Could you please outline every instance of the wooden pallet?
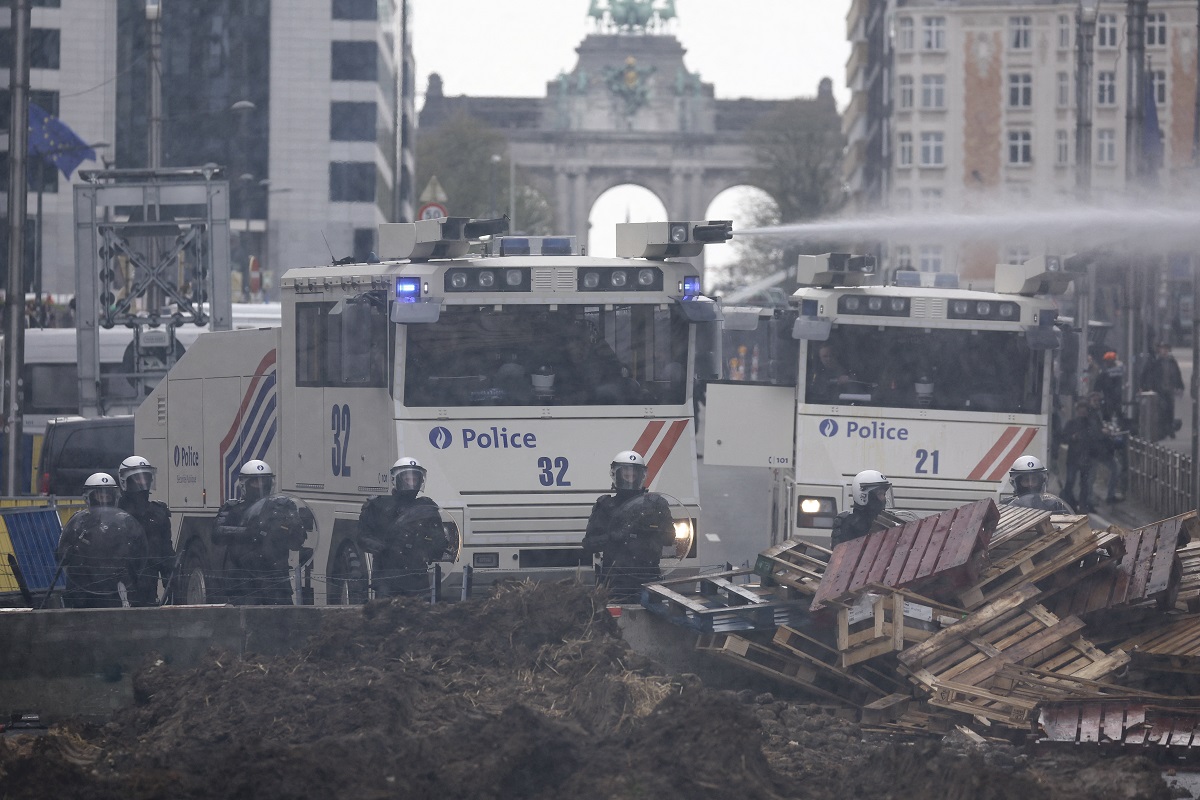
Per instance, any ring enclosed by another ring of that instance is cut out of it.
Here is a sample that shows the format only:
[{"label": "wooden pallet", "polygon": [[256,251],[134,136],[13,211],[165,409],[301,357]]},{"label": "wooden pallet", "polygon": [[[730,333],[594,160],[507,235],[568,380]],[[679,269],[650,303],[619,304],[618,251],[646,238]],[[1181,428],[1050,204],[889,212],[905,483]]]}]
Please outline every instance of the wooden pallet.
[{"label": "wooden pallet", "polygon": [[1052,534],[1054,529],[1050,520],[1050,512],[1043,510],[1003,504],[999,509],[1000,516],[988,546],[989,559],[995,561],[1006,557],[1024,545],[1029,539]]},{"label": "wooden pallet", "polygon": [[819,663],[822,668],[841,676],[848,682],[863,688],[871,700],[888,694],[911,689],[891,664],[880,668],[865,664],[849,668],[841,665],[841,653],[834,644],[789,626],[781,626],[776,632],[772,642],[773,647],[787,652],[794,656]]},{"label": "wooden pallet", "polygon": [[933,583],[955,586],[974,582],[992,531],[1000,515],[995,505],[989,498],[840,544],[834,548],[830,562],[813,599],[812,610],[818,610],[829,601],[842,602],[856,590],[873,583],[891,587],[917,587]]},{"label": "wooden pallet", "polygon": [[839,609],[837,617],[837,645],[841,655],[841,666],[848,667],[887,653],[900,652],[911,644],[924,641],[946,625],[959,621],[966,614],[963,610],[937,602],[905,590],[873,585],[859,590]]},{"label": "wooden pallet", "polygon": [[649,610],[674,623],[707,633],[754,630],[772,630],[779,625],[796,621],[806,610],[808,600],[793,598],[786,587],[767,587],[751,583],[734,583],[735,579],[755,574],[750,569],[740,569],[663,581],[643,586],[640,603]]},{"label": "wooden pallet", "polygon": [[874,699],[879,693],[869,692],[860,685],[848,682],[845,674],[813,659],[793,655],[735,634],[710,633],[700,635],[696,647],[698,651],[705,652],[727,659],[741,666],[780,681],[798,686],[822,698],[844,705],[857,705],[860,701]]},{"label": "wooden pallet", "polygon": [[1080,636],[1084,623],[1075,616],[1061,620],[1033,601],[1041,591],[1033,585],[1023,585],[970,614],[962,621],[901,652],[897,659],[907,673],[932,694],[931,703],[1006,723],[1025,723],[1040,701],[1098,688],[1098,681],[1127,663],[1130,658],[1121,650],[1106,655]]},{"label": "wooden pallet", "polygon": [[1099,532],[1090,530],[1087,516],[1054,517],[1053,533],[1009,541],[1021,544],[999,560],[993,557],[980,573],[978,580],[956,592],[954,598],[955,603],[966,609],[974,609],[1003,596],[1015,587],[1040,581],[1085,559],[1089,555],[1104,549],[1107,553],[1120,552],[1120,532],[1108,531]]},{"label": "wooden pallet", "polygon": [[1128,639],[1120,644],[1120,648],[1131,655],[1132,666],[1141,669],[1188,674],[1200,674],[1200,615],[1188,615],[1177,619],[1170,624],[1153,629]]},{"label": "wooden pallet", "polygon": [[1122,534],[1123,554],[1112,569],[1097,570],[1060,591],[1046,605],[1059,616],[1074,614],[1082,616],[1101,609],[1148,606],[1165,611],[1175,606],[1182,570],[1176,552],[1178,539],[1195,523],[1195,511]]},{"label": "wooden pallet", "polygon": [[1060,702],[1048,704],[1039,711],[1038,720],[1040,732],[1039,743],[1060,742],[1079,744],[1108,744],[1139,747],[1200,748],[1200,705],[1175,699],[1164,705],[1164,699],[1155,704],[1143,699]]},{"label": "wooden pallet", "polygon": [[1181,575],[1177,600],[1177,609],[1192,612],[1200,611],[1200,541],[1194,540],[1177,551],[1181,567]]},{"label": "wooden pallet", "polygon": [[821,580],[832,554],[830,550],[802,540],[790,540],[758,554],[753,571],[768,585],[773,584],[783,585],[810,596],[814,595]]}]

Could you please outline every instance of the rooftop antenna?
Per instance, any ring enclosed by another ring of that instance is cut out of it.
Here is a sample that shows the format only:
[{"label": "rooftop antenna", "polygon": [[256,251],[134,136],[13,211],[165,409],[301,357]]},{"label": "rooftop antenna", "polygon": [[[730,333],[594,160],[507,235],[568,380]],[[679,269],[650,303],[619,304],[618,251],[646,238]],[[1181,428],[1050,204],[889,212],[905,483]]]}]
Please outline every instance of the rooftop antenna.
[{"label": "rooftop antenna", "polygon": [[323,231],[321,231],[323,240],[326,245],[331,257],[331,263],[336,264],[337,260],[327,239]]}]

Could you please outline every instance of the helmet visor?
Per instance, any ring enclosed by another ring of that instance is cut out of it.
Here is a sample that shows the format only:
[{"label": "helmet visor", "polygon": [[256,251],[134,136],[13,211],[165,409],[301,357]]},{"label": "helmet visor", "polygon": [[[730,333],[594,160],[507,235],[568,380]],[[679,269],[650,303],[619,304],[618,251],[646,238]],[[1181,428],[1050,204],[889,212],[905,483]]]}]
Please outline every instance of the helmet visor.
[{"label": "helmet visor", "polygon": [[1020,474],[1017,475],[1014,481],[1014,487],[1017,494],[1040,493],[1044,491],[1046,484],[1046,473],[1038,471]]},{"label": "helmet visor", "polygon": [[242,493],[243,497],[248,497],[261,498],[270,494],[273,486],[273,477],[268,475],[250,475],[242,478]]},{"label": "helmet visor", "polygon": [[619,490],[634,490],[644,488],[646,470],[645,466],[634,464],[620,464],[613,467],[613,486]]},{"label": "helmet visor", "polygon": [[126,491],[132,492],[143,491],[149,492],[154,490],[155,482],[155,477],[156,470],[151,467],[147,467],[126,475],[124,487]]},{"label": "helmet visor", "polygon": [[424,471],[417,467],[408,466],[399,468],[393,472],[393,484],[396,491],[412,491],[419,492],[422,490],[424,482]]},{"label": "helmet visor", "polygon": [[116,506],[118,499],[118,494],[115,486],[103,486],[90,489],[87,494],[87,501],[90,507],[109,507]]}]

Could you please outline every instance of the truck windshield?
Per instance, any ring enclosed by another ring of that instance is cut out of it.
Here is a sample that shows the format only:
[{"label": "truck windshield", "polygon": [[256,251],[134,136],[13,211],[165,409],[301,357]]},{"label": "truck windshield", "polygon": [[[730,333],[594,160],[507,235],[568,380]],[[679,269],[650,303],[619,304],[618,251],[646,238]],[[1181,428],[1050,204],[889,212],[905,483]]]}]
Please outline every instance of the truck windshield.
[{"label": "truck windshield", "polygon": [[810,342],[808,348],[805,401],[809,403],[870,406],[907,409],[926,408],[962,411],[1038,414],[1042,411],[1044,351],[1029,350],[1023,332],[909,328],[841,325],[834,328],[826,342]]},{"label": "truck windshield", "polygon": [[561,405],[606,406],[632,404],[683,404],[687,398],[688,324],[674,306],[529,306],[450,306],[443,309],[437,323],[408,325],[403,388],[404,404],[409,407],[484,405]]}]

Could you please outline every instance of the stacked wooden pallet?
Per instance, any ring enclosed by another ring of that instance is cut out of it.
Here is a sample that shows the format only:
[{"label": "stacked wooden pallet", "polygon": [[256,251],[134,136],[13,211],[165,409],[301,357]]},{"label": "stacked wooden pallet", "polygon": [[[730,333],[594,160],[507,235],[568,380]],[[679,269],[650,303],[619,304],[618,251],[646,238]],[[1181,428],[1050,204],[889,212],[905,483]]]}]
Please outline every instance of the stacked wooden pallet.
[{"label": "stacked wooden pallet", "polygon": [[662,581],[642,588],[641,604],[649,610],[675,623],[706,633],[755,630],[773,631],[776,627],[793,621],[807,609],[808,599],[785,587],[763,585],[758,582],[741,582],[745,579],[757,577],[751,569],[739,569]]},{"label": "stacked wooden pallet", "polygon": [[[780,600],[771,590],[789,593],[791,620],[770,631],[763,625],[729,634],[709,625],[698,647],[818,696],[858,707],[862,723],[872,729],[922,734],[969,724],[987,730],[1041,731],[1043,740],[1110,741],[1142,745],[1195,739],[1200,748],[1200,698],[1173,716],[1161,710],[1179,701],[1130,682],[1142,674],[1178,673],[1186,684],[1200,674],[1200,616],[1175,609],[1200,610],[1200,546],[1186,546],[1198,523],[1194,512],[1135,530],[1092,530],[1087,516],[1060,516],[983,501],[914,522],[896,525],[829,550],[793,541],[763,552],[754,568],[762,583],[750,591],[766,605]],[[683,616],[713,612],[687,608]]]}]

